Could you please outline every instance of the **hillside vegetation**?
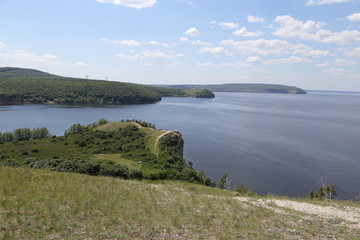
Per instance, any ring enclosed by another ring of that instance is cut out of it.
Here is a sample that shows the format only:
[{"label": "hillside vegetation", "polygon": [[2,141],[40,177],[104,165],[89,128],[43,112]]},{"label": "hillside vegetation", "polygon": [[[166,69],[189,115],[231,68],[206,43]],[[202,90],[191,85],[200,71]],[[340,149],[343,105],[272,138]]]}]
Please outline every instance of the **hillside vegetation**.
[{"label": "hillside vegetation", "polygon": [[115,178],[86,176],[81,174],[52,172],[23,168],[0,167],[0,239],[143,239],[204,239],[208,240],[223,239],[345,239],[352,240],[359,239],[360,233],[359,221],[350,221],[335,215],[320,215],[315,209],[311,214],[276,204],[287,201],[293,204],[307,204],[321,210],[336,209],[340,211],[360,211],[359,205],[346,202],[335,203],[331,202],[321,202],[301,203],[305,200],[292,201],[277,199],[273,197],[248,199],[236,196],[234,192],[181,182],[162,181],[154,182],[124,180]]},{"label": "hillside vegetation", "polygon": [[180,89],[194,89],[199,88],[204,89],[208,89],[215,92],[237,92],[260,93],[273,93],[296,94],[306,94],[306,91],[297,87],[291,86],[272,84],[251,84],[235,83],[230,84],[225,84],[203,85],[177,85],[165,86]]},{"label": "hillside vegetation", "polygon": [[47,103],[70,104],[136,104],[153,103],[161,100],[161,96],[182,97],[214,97],[213,92],[206,90],[200,90],[188,91],[169,89],[158,87],[154,87],[137,84],[110,81],[81,79],[75,78],[67,78],[54,75],[31,69],[11,68],[0,68],[0,103],[4,104],[15,103]]},{"label": "hillside vegetation", "polygon": [[102,119],[97,122],[86,126],[75,124],[65,131],[64,136],[56,137],[49,137],[47,130],[41,138],[34,139],[32,132],[37,133],[36,129],[32,130],[24,128],[7,133],[0,133],[0,166],[26,167],[65,172],[73,172],[99,176],[111,176],[126,179],[174,179],[187,181],[210,186],[215,184],[202,173],[195,171],[191,163],[187,163],[183,157],[183,140],[180,132],[174,131],[154,130],[154,125],[139,120],[118,122],[109,122]]}]

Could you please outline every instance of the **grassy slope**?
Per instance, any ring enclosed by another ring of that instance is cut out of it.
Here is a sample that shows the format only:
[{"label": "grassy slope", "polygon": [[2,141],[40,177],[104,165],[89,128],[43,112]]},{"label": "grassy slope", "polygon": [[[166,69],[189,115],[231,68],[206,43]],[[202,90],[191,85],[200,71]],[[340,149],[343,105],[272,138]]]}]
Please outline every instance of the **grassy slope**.
[{"label": "grassy slope", "polygon": [[357,239],[360,233],[359,229],[351,228],[337,219],[329,220],[310,216],[302,216],[290,211],[276,212],[250,203],[240,202],[233,197],[236,193],[187,183],[163,181],[149,183],[136,181],[129,181],[106,177],[93,177],[79,174],[61,173],[19,168],[0,167],[0,239]]}]

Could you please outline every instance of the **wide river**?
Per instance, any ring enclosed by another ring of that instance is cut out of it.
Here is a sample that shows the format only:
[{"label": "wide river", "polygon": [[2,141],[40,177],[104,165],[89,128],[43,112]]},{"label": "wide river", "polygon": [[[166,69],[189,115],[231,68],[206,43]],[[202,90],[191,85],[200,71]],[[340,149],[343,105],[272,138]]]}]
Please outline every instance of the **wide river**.
[{"label": "wide river", "polygon": [[224,173],[228,173],[233,187],[241,184],[249,186],[254,191],[260,194],[270,193],[295,197],[304,196],[313,188],[317,190],[321,178],[337,187],[342,199],[350,199],[360,194],[360,93],[311,92],[306,95],[233,93],[216,93],[216,99],[166,98],[156,104],[142,105],[106,106],[97,107],[91,106],[35,105],[20,105],[0,106],[0,132],[10,131],[17,128],[47,127],[53,134],[62,135],[65,129],[75,123],[87,124],[104,118],[110,121],[118,121],[122,119],[140,119],[155,123],[158,129],[181,130],[185,143],[184,155],[188,161],[192,161],[196,169],[204,172],[214,180],[218,180]]}]

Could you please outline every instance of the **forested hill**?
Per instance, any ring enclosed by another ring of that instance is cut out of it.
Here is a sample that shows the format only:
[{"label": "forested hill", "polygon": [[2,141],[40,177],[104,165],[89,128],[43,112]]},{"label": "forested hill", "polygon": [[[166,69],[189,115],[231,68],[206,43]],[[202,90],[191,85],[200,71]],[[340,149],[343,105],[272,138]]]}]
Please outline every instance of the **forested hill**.
[{"label": "forested hill", "polygon": [[204,97],[204,91],[208,94],[205,97],[214,97],[212,92],[207,90],[192,90],[194,91],[184,90],[170,89],[158,87],[154,87],[137,84],[109,81],[99,80],[93,80],[62,77],[31,69],[13,68],[0,68],[0,103],[49,103],[72,104],[136,104],[153,103],[161,100],[161,96],[192,97]]},{"label": "forested hill", "polygon": [[37,70],[33,69],[16,68],[12,67],[2,67],[4,68],[0,68],[0,77],[10,77],[15,78],[19,77],[24,78],[22,77],[33,78],[61,78],[61,76],[51,74]]},{"label": "forested hill", "polygon": [[208,89],[215,92],[238,92],[261,93],[274,93],[297,94],[306,94],[306,91],[300,88],[294,86],[290,86],[274,84],[252,84],[234,83],[229,84],[225,84],[203,85],[179,85],[163,86],[168,87],[180,89],[186,89],[201,88]]}]

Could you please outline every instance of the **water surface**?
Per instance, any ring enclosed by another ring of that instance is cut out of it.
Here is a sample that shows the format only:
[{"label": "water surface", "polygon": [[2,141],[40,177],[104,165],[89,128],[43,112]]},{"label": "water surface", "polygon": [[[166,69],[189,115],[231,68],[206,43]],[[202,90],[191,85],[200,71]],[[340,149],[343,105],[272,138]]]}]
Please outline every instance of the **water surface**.
[{"label": "water surface", "polygon": [[271,193],[290,196],[305,196],[310,189],[319,187],[318,181],[321,177],[338,187],[342,198],[349,199],[360,193],[360,93],[351,93],[311,92],[305,95],[227,93],[216,93],[216,99],[166,98],[156,104],[142,105],[110,106],[95,107],[91,106],[32,105],[20,105],[0,106],[0,132],[8,131],[22,127],[48,127],[51,133],[62,135],[65,129],[74,123],[88,124],[103,118],[112,121],[135,118],[155,123],[158,128],[182,131],[185,142],[184,154],[187,160],[193,162],[196,169],[204,172],[216,181],[225,172],[229,174],[233,187],[241,184],[248,185],[256,192],[262,194]]}]

